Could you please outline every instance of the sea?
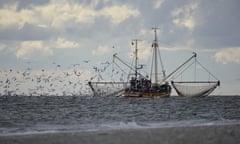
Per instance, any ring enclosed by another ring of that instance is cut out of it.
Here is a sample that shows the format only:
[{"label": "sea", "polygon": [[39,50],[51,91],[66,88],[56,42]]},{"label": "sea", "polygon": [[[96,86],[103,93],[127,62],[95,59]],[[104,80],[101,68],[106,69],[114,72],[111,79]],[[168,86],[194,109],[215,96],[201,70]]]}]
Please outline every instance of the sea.
[{"label": "sea", "polygon": [[139,98],[109,97],[77,96],[0,96],[0,136],[46,133],[53,133],[74,131],[79,132],[100,131],[120,129],[135,129],[144,128],[167,127],[185,126],[208,125],[240,123],[240,96],[211,96],[200,98],[186,98],[175,96],[168,98]]}]

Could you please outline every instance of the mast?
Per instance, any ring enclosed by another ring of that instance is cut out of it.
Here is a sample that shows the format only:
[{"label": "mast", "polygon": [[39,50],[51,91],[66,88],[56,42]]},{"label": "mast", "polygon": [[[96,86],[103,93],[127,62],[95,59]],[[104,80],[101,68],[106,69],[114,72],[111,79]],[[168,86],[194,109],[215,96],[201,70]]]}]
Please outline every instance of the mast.
[{"label": "mast", "polygon": [[132,45],[135,45],[135,76],[137,79],[138,71],[138,48],[137,47],[138,41],[141,41],[139,39],[136,39],[132,40]]},{"label": "mast", "polygon": [[158,85],[158,54],[159,56],[160,62],[162,70],[164,80],[166,76],[162,61],[159,49],[158,48],[157,32],[158,31],[156,30],[160,28],[152,28],[154,31],[154,38],[152,46],[153,48],[153,55],[152,64],[151,77],[153,77],[153,83],[154,85]]}]

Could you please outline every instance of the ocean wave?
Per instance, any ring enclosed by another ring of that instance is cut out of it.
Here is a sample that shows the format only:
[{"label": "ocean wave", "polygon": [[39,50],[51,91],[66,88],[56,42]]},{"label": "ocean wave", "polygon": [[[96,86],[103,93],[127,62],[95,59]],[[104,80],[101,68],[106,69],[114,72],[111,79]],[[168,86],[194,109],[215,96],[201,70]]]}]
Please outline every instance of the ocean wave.
[{"label": "ocean wave", "polygon": [[228,120],[218,121],[198,120],[185,120],[183,121],[176,121],[156,122],[126,122],[121,122],[103,123],[97,124],[77,125],[39,125],[29,128],[21,128],[23,129],[17,128],[0,128],[0,136],[26,135],[43,134],[44,134],[72,132],[96,132],[100,131],[121,130],[130,130],[156,128],[168,128],[187,127],[191,127],[208,126],[229,125],[236,125],[234,124],[240,125],[240,121],[238,120]]}]

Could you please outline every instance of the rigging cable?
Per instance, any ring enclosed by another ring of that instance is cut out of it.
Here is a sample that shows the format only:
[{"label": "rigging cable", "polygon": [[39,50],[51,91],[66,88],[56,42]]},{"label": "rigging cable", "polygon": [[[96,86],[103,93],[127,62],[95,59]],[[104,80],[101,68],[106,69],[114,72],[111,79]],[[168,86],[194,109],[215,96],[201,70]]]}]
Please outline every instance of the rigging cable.
[{"label": "rigging cable", "polygon": [[208,70],[197,60],[195,61],[206,71],[214,78],[216,79],[214,80],[220,80],[215,76]]}]

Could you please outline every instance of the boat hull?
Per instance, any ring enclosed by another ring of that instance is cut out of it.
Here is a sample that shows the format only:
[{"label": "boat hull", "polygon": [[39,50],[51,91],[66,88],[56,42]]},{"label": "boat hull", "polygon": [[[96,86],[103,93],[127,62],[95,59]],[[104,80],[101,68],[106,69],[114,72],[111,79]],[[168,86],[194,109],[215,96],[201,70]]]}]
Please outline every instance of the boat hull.
[{"label": "boat hull", "polygon": [[170,97],[170,94],[172,93],[168,92],[146,92],[130,91],[125,91],[123,94],[124,97],[137,98],[151,98],[156,97],[165,98]]}]

